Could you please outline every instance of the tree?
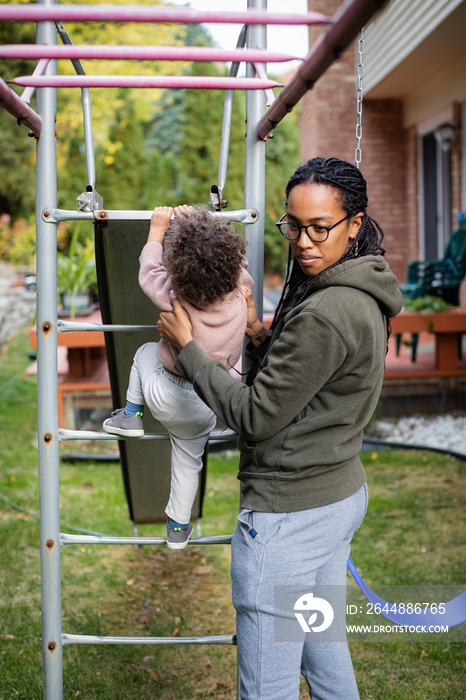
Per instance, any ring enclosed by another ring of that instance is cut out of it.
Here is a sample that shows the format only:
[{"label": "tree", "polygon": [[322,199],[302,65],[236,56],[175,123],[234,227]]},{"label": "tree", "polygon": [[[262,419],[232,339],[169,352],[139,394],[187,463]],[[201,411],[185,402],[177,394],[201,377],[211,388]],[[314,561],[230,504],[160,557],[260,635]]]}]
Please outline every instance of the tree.
[{"label": "tree", "polygon": [[[211,184],[217,184],[223,115],[224,93],[218,90],[184,90],[102,89],[91,90],[96,168],[96,188],[108,209],[150,209],[159,204],[208,203]],[[270,272],[283,270],[287,246],[274,225],[284,210],[284,191],[288,178],[298,163],[299,132],[296,111],[277,127],[275,138],[266,143],[265,266]],[[18,127],[10,114],[0,120],[0,137],[4,146],[0,158],[0,212],[10,213],[13,219],[34,214],[35,149],[24,128]],[[87,184],[80,91],[72,88],[58,90],[57,125],[58,207],[74,210],[76,199]],[[75,44],[211,45],[212,41],[205,29],[200,25],[114,24],[72,23],[68,30]],[[227,180],[224,192],[230,210],[244,207],[245,94],[238,90],[234,96]],[[172,74],[215,75],[226,74],[226,69],[212,63],[160,62],[84,61],[84,68],[88,74]],[[0,28],[0,38],[3,43],[35,43],[34,24],[5,23]],[[0,61],[0,74],[4,77],[33,73],[34,61]],[[73,73],[74,69],[69,61],[59,61],[59,73]],[[125,0],[114,0],[123,5]]]},{"label": "tree", "polygon": [[[0,119],[0,141],[2,145],[0,152],[0,212],[18,218],[34,211],[35,193],[35,140],[27,136],[27,130],[24,126],[18,125],[16,119],[10,114],[2,110],[2,115]],[[13,23],[4,22],[0,27],[0,44],[21,43],[35,43],[35,28],[33,24]],[[21,60],[8,60],[0,59],[0,77],[7,80],[21,74],[30,73],[34,68],[34,61]],[[35,99],[30,105],[35,110]],[[21,93],[22,89],[16,87],[16,92]]]}]

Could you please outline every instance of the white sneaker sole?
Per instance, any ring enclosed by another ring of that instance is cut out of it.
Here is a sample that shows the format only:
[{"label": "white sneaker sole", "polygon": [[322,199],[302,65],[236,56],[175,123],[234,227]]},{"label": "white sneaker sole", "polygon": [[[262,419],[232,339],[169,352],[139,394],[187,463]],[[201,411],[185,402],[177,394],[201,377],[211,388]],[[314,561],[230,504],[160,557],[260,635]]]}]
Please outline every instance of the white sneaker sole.
[{"label": "white sneaker sole", "polygon": [[140,437],[144,436],[144,430],[126,430],[112,426],[106,426],[106,420],[103,424],[104,431],[110,434],[120,435],[126,437]]}]

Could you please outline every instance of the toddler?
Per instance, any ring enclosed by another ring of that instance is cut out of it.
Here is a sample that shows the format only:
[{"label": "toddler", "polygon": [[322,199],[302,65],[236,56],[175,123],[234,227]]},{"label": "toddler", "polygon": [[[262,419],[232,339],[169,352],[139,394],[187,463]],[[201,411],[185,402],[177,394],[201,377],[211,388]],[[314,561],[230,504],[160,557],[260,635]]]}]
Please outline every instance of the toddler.
[{"label": "toddler", "polygon": [[[171,297],[175,295],[190,318],[193,336],[201,348],[213,359],[220,361],[230,368],[236,364],[241,355],[247,318],[247,304],[240,287],[252,290],[253,281],[247,270],[244,241],[231,224],[222,218],[213,217],[208,211],[183,205],[174,209],[170,207],[156,207],[152,215],[149,235],[140,257],[139,283],[142,289],[160,310],[172,311]],[[190,516],[198,485],[198,476],[202,466],[202,457],[209,433],[215,426],[217,418],[195,392],[192,384],[175,371],[174,364],[178,351],[165,340],[140,346],[135,355],[130,373],[126,408],[116,409],[102,427],[108,433],[129,437],[144,436],[143,421],[144,403],[169,433],[172,448],[170,497],[166,508],[167,520],[167,544],[170,549],[185,548],[193,532]],[[169,234],[164,243],[164,236],[170,225]]]}]

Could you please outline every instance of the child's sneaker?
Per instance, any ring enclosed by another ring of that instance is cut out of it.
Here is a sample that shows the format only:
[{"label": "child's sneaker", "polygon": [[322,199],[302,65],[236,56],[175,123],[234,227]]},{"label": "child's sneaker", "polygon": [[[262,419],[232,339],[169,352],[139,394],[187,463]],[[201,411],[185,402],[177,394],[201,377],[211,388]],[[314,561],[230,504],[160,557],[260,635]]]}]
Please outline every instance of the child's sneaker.
[{"label": "child's sneaker", "polygon": [[193,533],[193,526],[189,523],[187,528],[172,527],[167,523],[167,546],[172,549],[182,549],[186,547],[190,538]]},{"label": "child's sneaker", "polygon": [[104,421],[103,426],[104,431],[108,433],[129,437],[141,437],[144,435],[143,420],[142,416],[134,415],[128,416],[124,414],[124,408],[120,408],[112,412],[111,417]]}]

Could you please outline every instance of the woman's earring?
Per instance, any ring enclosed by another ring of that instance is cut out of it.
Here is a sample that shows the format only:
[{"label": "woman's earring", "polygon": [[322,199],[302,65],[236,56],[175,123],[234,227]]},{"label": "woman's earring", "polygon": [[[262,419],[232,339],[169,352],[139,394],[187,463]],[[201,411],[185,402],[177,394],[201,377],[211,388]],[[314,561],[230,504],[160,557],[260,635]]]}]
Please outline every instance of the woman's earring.
[{"label": "woman's earring", "polygon": [[357,240],[355,242],[354,256],[357,257],[358,255],[358,250],[359,244]]}]

